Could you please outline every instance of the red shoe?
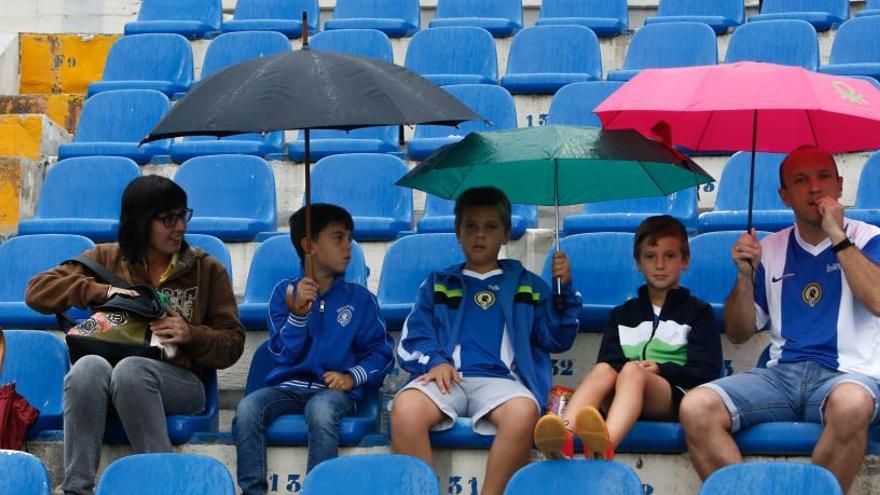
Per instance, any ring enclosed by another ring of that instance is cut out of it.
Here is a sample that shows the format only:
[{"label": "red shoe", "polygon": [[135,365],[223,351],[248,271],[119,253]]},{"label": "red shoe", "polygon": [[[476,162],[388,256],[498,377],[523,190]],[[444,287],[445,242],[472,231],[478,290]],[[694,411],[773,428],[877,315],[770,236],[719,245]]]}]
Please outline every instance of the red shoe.
[{"label": "red shoe", "polygon": [[585,406],[577,413],[576,420],[575,434],[580,438],[584,451],[584,457],[588,459],[611,460],[614,456],[614,446],[610,439],[606,424],[600,412],[595,408],[591,406]]},{"label": "red shoe", "polygon": [[534,436],[536,445],[547,460],[559,460],[572,459],[574,455],[574,445],[572,433],[566,427],[565,423],[557,416],[551,413],[540,418],[536,425]]}]

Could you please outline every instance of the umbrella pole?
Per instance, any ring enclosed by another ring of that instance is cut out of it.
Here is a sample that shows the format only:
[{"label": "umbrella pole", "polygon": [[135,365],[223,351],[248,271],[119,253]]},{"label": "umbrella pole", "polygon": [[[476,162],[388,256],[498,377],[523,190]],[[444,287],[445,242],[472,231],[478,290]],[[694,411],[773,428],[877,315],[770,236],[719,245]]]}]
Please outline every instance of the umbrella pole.
[{"label": "umbrella pole", "polygon": [[305,268],[307,277],[313,278],[313,266],[311,253],[312,239],[311,216],[311,203],[310,162],[310,129],[304,129],[305,173],[305,206],[306,210],[305,217],[305,235],[306,243]]},{"label": "umbrella pole", "polygon": [[755,160],[758,117],[757,108],[753,112],[753,126],[752,145],[750,171],[749,190],[748,215],[747,218],[747,232],[751,232],[753,223],[753,206],[754,192],[755,170]]},{"label": "umbrella pole", "polygon": [[[555,245],[554,254],[560,251],[560,241],[559,237],[560,223],[559,213],[558,170],[558,160],[554,160],[554,198],[555,220]],[[565,305],[563,295],[562,297],[561,278],[555,277],[556,287],[556,292],[554,304],[557,311],[562,311]]]}]

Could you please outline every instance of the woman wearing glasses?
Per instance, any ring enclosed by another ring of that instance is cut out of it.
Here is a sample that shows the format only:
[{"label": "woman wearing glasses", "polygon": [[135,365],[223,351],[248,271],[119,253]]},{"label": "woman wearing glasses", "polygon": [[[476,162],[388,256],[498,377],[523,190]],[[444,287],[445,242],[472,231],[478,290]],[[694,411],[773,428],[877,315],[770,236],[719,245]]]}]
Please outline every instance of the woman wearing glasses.
[{"label": "woman wearing glasses", "polygon": [[[150,322],[151,331],[161,342],[177,349],[172,357],[162,360],[134,357],[125,358],[114,367],[101,356],[87,355],[75,362],[64,380],[64,454],[65,474],[62,489],[65,494],[93,494],[108,409],[113,405],[135,453],[172,451],[166,427],[166,415],[178,414],[191,415],[202,413],[205,407],[205,392],[202,379],[206,374],[233,365],[243,352],[244,334],[229,279],[221,263],[200,250],[191,248],[184,240],[187,223],[192,215],[184,190],[170,179],[157,176],[144,176],[133,180],[123,192],[118,243],[100,245],[82,254],[95,260],[132,285],[153,286],[166,300],[166,316]],[[66,263],[40,274],[30,280],[26,294],[26,304],[43,313],[60,313],[72,306],[81,308],[99,306],[115,294],[136,295],[125,289],[97,282],[88,270],[76,263]]]}]

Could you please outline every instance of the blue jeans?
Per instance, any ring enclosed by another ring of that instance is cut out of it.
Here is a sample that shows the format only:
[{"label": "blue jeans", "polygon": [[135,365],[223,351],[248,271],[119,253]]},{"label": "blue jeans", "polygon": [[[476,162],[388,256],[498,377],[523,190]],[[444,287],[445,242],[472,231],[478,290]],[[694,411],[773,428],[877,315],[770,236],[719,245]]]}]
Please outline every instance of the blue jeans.
[{"label": "blue jeans", "polygon": [[308,472],[322,461],[338,456],[339,431],[338,426],[341,418],[354,412],[356,403],[344,393],[327,389],[319,390],[273,386],[263,388],[246,396],[239,404],[232,425],[232,434],[236,446],[238,482],[245,495],[264,494],[268,491],[265,430],[267,426],[279,416],[291,414],[303,414],[308,428]]}]

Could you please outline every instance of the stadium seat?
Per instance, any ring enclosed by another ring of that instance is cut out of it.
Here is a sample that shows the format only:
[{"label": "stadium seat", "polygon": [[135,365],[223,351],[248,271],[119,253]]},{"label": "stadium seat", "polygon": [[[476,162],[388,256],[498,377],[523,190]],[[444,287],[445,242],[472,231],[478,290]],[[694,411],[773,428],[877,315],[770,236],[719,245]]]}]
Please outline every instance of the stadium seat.
[{"label": "stadium seat", "polygon": [[840,484],[831,472],[819,465],[803,462],[765,461],[743,463],[726,466],[712,473],[704,482],[700,491],[700,495],[788,495],[792,494],[807,495],[842,495]]},{"label": "stadium seat", "polygon": [[373,29],[340,29],[340,30],[320,32],[310,39],[310,49],[336,52],[377,59],[393,64],[393,51],[389,37],[380,31]]},{"label": "stadium seat", "polygon": [[695,232],[697,225],[697,191],[695,187],[666,196],[661,196],[591,203],[585,204],[583,213],[578,215],[570,215],[565,218],[563,224],[563,229],[566,235],[590,232],[635,232],[642,221],[650,216],[666,214],[671,215],[682,222],[689,232]]},{"label": "stadium seat", "polygon": [[389,330],[396,330],[401,328],[404,321],[411,311],[418,294],[419,287],[432,272],[442,270],[454,264],[463,262],[464,258],[459,244],[454,234],[448,233],[407,235],[395,241],[386,251],[378,287],[377,296],[382,316]]},{"label": "stadium seat", "polygon": [[814,27],[805,21],[794,19],[781,19],[754,23],[748,23],[736,29],[731,36],[726,56],[726,63],[748,61],[772,63],[783,65],[798,66],[815,72],[819,65],[819,54],[818,37]]},{"label": "stadium seat", "polygon": [[354,237],[358,240],[392,240],[402,231],[411,230],[413,217],[412,191],[408,188],[396,186],[394,182],[407,173],[407,166],[398,158],[390,155],[357,153],[329,156],[316,163],[312,171],[312,201],[316,203],[322,202],[340,205],[350,212],[354,220]]},{"label": "stadium seat", "polygon": [[880,80],[880,16],[866,16],[852,19],[841,24],[834,38],[828,65],[820,66],[819,71],[826,74],[845,76],[861,75]]},{"label": "stadium seat", "polygon": [[6,346],[6,357],[0,377],[0,384],[15,382],[17,392],[26,398],[30,404],[41,412],[34,423],[28,429],[27,439],[33,438],[42,431],[63,429],[63,390],[64,378],[70,366],[67,348],[61,339],[49,332],[41,330],[5,330]]},{"label": "stadium seat", "polygon": [[[337,155],[356,153],[394,153],[400,151],[398,126],[376,126],[356,129],[349,131],[322,129],[310,130],[310,159],[312,163],[322,158]],[[304,132],[300,131],[296,140],[288,144],[288,158],[301,163],[305,160],[305,145]]]},{"label": "stadium seat", "polygon": [[819,31],[825,31],[836,27],[849,18],[849,0],[762,0],[760,14],[753,15],[748,18],[748,22],[782,19],[799,19],[809,22]]},{"label": "stadium seat", "polygon": [[523,27],[522,0],[438,0],[435,17],[429,24],[429,28],[460,26],[472,26],[487,29],[494,37],[508,37]]},{"label": "stadium seat", "polygon": [[33,219],[22,219],[19,225],[19,235],[51,233],[76,234],[86,236],[96,242],[112,242],[117,240],[122,193],[129,183],[141,174],[139,167],[130,159],[119,157],[106,157],[97,156],[72,158],[60,161],[50,168],[44,180]]},{"label": "stadium seat", "polygon": [[543,0],[536,26],[557,25],[579,25],[592,29],[598,37],[611,37],[616,36],[628,30],[628,9],[626,0],[595,0],[588,2],[577,0]]},{"label": "stadium seat", "polygon": [[39,459],[33,455],[23,451],[5,450],[0,450],[0,493],[23,495],[51,495],[51,482],[47,470]]},{"label": "stadium seat", "polygon": [[276,206],[274,174],[271,168],[262,158],[245,155],[213,155],[194,158],[181,165],[173,178],[187,193],[189,206],[194,210],[193,217],[187,227],[187,232],[212,235],[224,241],[247,241],[253,239],[258,232],[276,229]]},{"label": "stadium seat", "polygon": [[858,17],[880,15],[880,0],[867,0],[865,7],[855,15]]},{"label": "stadium seat", "polygon": [[140,145],[140,141],[147,136],[163,116],[170,108],[170,102],[163,93],[153,90],[131,90],[109,91],[100,93],[86,100],[82,109],[73,142],[60,144],[57,158],[62,159],[79,156],[89,156],[94,155],[127,157],[139,164],[145,164],[157,155],[165,155],[169,153],[170,140],[160,140]]},{"label": "stadium seat", "polygon": [[404,66],[439,85],[478,83],[483,84],[497,84],[498,77],[497,58],[495,43],[490,33],[483,28],[464,26],[421,30],[412,37],[408,46]]},{"label": "stadium seat", "polygon": [[743,0],[716,0],[709,2],[702,0],[660,0],[657,15],[646,19],[644,24],[651,24],[675,22],[699,22],[707,24],[718,34],[724,34],[731,29],[735,29],[744,22],[745,10]]},{"label": "stadium seat", "polygon": [[[364,395],[356,409],[356,415],[342,418],[339,425],[340,445],[347,446],[357,445],[368,434],[378,433],[381,413],[380,409],[380,394],[377,388],[366,387],[364,391]],[[269,445],[308,445],[308,428],[303,414],[287,414],[278,417],[266,427],[266,440]],[[266,386],[266,377],[271,370],[274,362],[268,348],[268,341],[263,341],[256,350],[251,361],[245,389],[245,396]]]},{"label": "stadium seat", "polygon": [[337,0],[332,17],[325,22],[324,29],[329,30],[360,29],[371,29],[381,31],[390,37],[398,38],[412,36],[420,28],[420,8],[418,0]]},{"label": "stadium seat", "polygon": [[870,223],[875,225],[880,226],[880,152],[875,152],[865,163],[862,168],[860,175],[858,188],[854,207],[845,211],[846,217]]},{"label": "stadium seat", "polygon": [[192,158],[209,155],[237,154],[264,157],[274,154],[279,154],[283,152],[284,144],[284,131],[275,131],[263,135],[256,133],[237,134],[219,138],[210,136],[192,136],[186,137],[181,141],[172,143],[170,149],[171,158],[176,163],[183,163]]},{"label": "stadium seat", "polygon": [[522,30],[514,36],[510,50],[506,74],[499,83],[514,94],[532,93],[543,94],[553,94],[560,88],[570,83],[597,80],[602,77],[602,62],[597,36],[587,27],[572,25],[534,27]]},{"label": "stadium seat", "polygon": [[162,495],[201,495],[205,494],[226,495],[236,495],[233,478],[222,462],[204,455],[185,453],[151,453],[130,455],[112,462],[104,471],[98,483],[96,495],[114,495],[124,493],[134,493]]},{"label": "stadium seat", "polygon": [[[239,316],[246,329],[266,329],[269,299],[274,288],[282,279],[291,279],[300,277],[302,273],[298,255],[292,244],[289,235],[277,235],[266,240],[259,245],[254,253],[249,270],[243,300],[239,307]],[[348,281],[366,286],[369,275],[369,270],[366,265],[363,251],[357,243],[353,241],[350,260],[345,276]]]},{"label": "stadium seat", "polygon": [[231,283],[233,274],[232,268],[231,257],[228,249],[225,243],[216,237],[204,234],[194,234],[186,233],[185,240],[191,247],[200,249],[208,254],[221,263],[226,271]]},{"label": "stadium seat", "polygon": [[88,97],[108,90],[134,89],[144,89],[160,91],[169,97],[188,91],[193,81],[193,56],[189,40],[178,34],[157,33],[126,36],[117,39],[113,44],[107,56],[101,80],[88,85]]},{"label": "stadium seat", "polygon": [[[426,197],[424,216],[418,221],[417,228],[419,233],[451,233],[455,232],[454,221],[454,201],[443,199],[428,193]],[[538,228],[538,208],[534,205],[513,204],[511,213],[511,236],[514,240],[523,236],[527,228]]]},{"label": "stadium seat", "polygon": [[137,21],[126,23],[124,29],[125,36],[150,33],[172,33],[179,34],[191,39],[203,39],[215,37],[221,31],[222,15],[222,0],[144,0],[141,4]]},{"label": "stadium seat", "polygon": [[33,276],[52,268],[64,261],[94,247],[94,243],[86,237],[69,234],[37,234],[33,235],[12,237],[0,245],[0,273],[4,274],[3,281],[0,285],[0,327],[9,328],[31,328],[40,329],[59,328],[55,315],[40,314],[28,307],[24,301],[25,290],[28,282]]},{"label": "stadium seat", "polygon": [[[571,262],[573,288],[582,294],[583,305],[579,318],[581,332],[602,332],[607,326],[610,313],[613,308],[637,294],[637,290],[644,282],[636,268],[632,257],[634,233],[611,232],[607,233],[589,233],[566,236],[560,240],[561,250],[565,252]],[[542,275],[555,293],[556,284],[552,279],[550,270],[553,250],[552,248],[543,266]]]},{"label": "stadium seat", "polygon": [[[751,158],[749,152],[741,152],[733,155],[726,164],[717,187],[717,194],[713,210],[699,215],[699,231],[704,232],[728,230],[741,231],[745,230],[747,224],[749,191],[750,163]],[[753,214],[753,227],[759,230],[774,232],[794,224],[794,213],[782,201],[778,194],[779,185],[778,169],[786,154],[757,153],[756,157]]]},{"label": "stadium seat", "polygon": [[685,67],[703,65],[712,65],[718,62],[716,33],[706,24],[691,22],[672,23],[647,25],[636,31],[628,47],[623,69],[611,72],[607,76],[608,81],[628,81],[643,69]]},{"label": "stadium seat", "polygon": [[307,475],[304,485],[304,495],[335,495],[340,493],[340,480],[345,479],[345,494],[350,495],[407,495],[411,494],[428,495],[439,495],[438,478],[430,466],[420,459],[410,456],[387,454],[371,454],[367,455],[353,455],[334,458],[321,463]]},{"label": "stadium seat", "polygon": [[624,83],[613,81],[591,81],[589,82],[580,82],[568,84],[557,91],[552,98],[547,117],[547,124],[585,126],[601,128],[601,120],[593,113],[593,109],[620,87]]},{"label": "stadium seat", "polygon": [[499,86],[479,84],[447,85],[443,88],[489,122],[481,121],[469,121],[460,123],[457,127],[453,126],[429,125],[417,125],[413,137],[408,144],[408,154],[411,159],[418,160],[424,159],[442,146],[460,141],[467,133],[494,130],[517,128],[516,110],[513,98],[507,90]]},{"label": "stadium seat", "polygon": [[236,2],[232,20],[223,22],[223,32],[248,31],[278,31],[290,38],[299,38],[302,33],[302,13],[307,12],[308,31],[311,35],[318,31],[319,19],[319,11],[318,0],[240,0]]},{"label": "stadium seat", "polygon": [[530,463],[516,472],[510,480],[505,490],[504,495],[533,495],[546,492],[557,493],[576,493],[584,495],[643,495],[642,483],[634,470],[627,465],[616,461],[600,462],[585,460],[573,460],[564,462],[540,462]]}]

